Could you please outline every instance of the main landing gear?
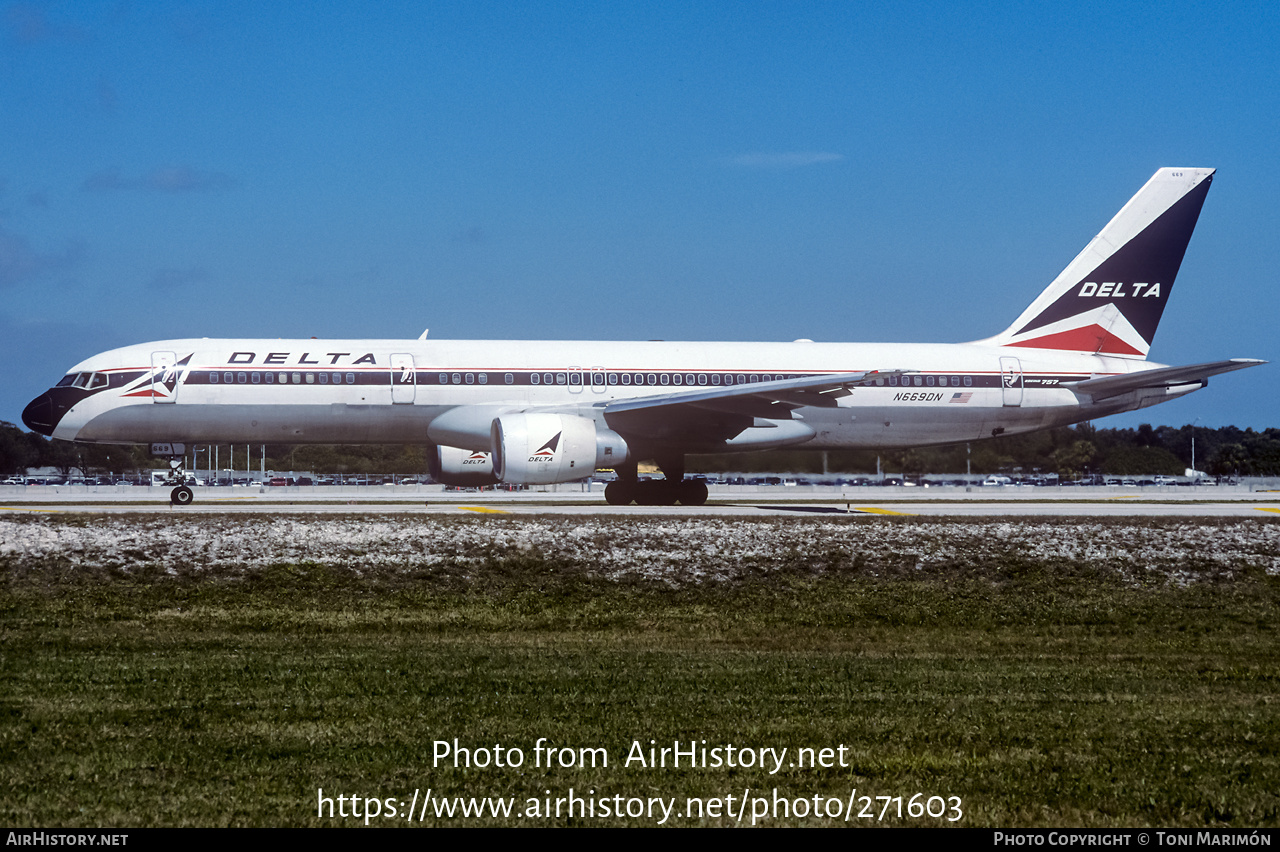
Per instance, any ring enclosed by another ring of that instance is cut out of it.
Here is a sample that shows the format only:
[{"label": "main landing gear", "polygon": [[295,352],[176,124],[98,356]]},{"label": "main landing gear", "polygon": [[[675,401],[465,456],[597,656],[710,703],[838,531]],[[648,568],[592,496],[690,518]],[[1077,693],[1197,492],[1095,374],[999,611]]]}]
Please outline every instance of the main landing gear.
[{"label": "main landing gear", "polygon": [[678,503],[687,506],[701,506],[707,502],[708,491],[705,481],[698,479],[683,479],[684,463],[682,454],[656,460],[665,477],[661,480],[639,480],[635,461],[617,468],[618,479],[608,484],[605,489],[605,501],[612,505],[628,505],[634,502],[639,505],[646,506],[674,505]]}]

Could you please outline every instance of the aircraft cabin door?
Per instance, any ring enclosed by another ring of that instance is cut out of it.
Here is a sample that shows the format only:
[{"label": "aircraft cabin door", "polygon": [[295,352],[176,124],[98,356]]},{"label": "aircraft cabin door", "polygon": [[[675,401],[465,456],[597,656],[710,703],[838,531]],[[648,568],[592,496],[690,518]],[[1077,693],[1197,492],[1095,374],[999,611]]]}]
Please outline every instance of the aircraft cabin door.
[{"label": "aircraft cabin door", "polygon": [[1000,357],[1002,401],[1004,407],[1020,407],[1023,400],[1023,375],[1019,359],[1015,357]]},{"label": "aircraft cabin door", "polygon": [[172,404],[176,402],[178,370],[176,363],[176,354],[171,351],[158,351],[152,353],[152,366],[151,383],[152,399],[154,403]]},{"label": "aircraft cabin door", "polygon": [[412,354],[403,353],[391,354],[391,391],[393,404],[411,404],[415,401],[416,381],[416,372]]},{"label": "aircraft cabin door", "polygon": [[581,393],[584,385],[583,376],[583,369],[580,367],[570,367],[568,370],[568,388],[571,393]]}]

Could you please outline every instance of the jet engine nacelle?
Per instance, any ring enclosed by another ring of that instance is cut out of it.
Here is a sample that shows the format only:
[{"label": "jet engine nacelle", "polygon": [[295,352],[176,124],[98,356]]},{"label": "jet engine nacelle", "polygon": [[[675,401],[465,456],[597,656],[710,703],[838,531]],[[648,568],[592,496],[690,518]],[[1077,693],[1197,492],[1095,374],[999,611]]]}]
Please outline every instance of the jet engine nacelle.
[{"label": "jet engine nacelle", "polygon": [[503,482],[518,484],[548,484],[578,480],[590,477],[599,466],[609,467],[626,462],[629,450],[626,443],[616,432],[598,427],[594,420],[578,416],[544,413],[505,414],[492,420],[491,435],[494,475]]},{"label": "jet engine nacelle", "polygon": [[441,445],[433,448],[429,454],[428,461],[432,478],[437,482],[447,485],[464,487],[493,485],[499,481],[494,472],[494,467],[491,453]]}]

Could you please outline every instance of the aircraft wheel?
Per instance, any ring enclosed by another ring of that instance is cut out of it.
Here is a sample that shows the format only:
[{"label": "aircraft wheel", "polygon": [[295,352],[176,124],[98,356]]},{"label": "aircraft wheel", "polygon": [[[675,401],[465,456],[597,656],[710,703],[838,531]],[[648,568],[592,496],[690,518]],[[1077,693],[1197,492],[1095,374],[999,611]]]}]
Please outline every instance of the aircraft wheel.
[{"label": "aircraft wheel", "polygon": [[686,506],[704,506],[708,498],[708,489],[704,480],[684,480],[679,485],[679,502]]},{"label": "aircraft wheel", "polygon": [[667,505],[674,505],[677,499],[677,491],[672,485],[664,480],[649,480],[637,484],[635,500],[638,505],[650,506]]},{"label": "aircraft wheel", "polygon": [[644,481],[637,483],[634,499],[638,505],[646,506],[659,505],[659,501],[660,495],[654,481]]},{"label": "aircraft wheel", "polygon": [[636,497],[636,488],[620,481],[615,481],[607,484],[604,493],[606,502],[611,505],[629,505]]},{"label": "aircraft wheel", "polygon": [[181,506],[185,506],[189,505],[193,502],[194,496],[192,490],[188,487],[184,485],[175,488],[170,492],[171,504]]}]

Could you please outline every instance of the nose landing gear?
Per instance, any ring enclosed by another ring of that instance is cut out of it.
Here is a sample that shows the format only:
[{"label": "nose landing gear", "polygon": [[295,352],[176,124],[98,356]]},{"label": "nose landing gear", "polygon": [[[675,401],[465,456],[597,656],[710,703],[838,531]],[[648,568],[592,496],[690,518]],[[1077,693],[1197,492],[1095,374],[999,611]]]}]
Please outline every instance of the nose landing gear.
[{"label": "nose landing gear", "polygon": [[170,493],[170,506],[188,506],[194,501],[194,495],[192,489],[186,485],[184,473],[182,469],[185,456],[185,444],[177,443],[156,443],[151,445],[151,455],[167,457],[170,469],[165,481],[166,485],[174,486]]}]

